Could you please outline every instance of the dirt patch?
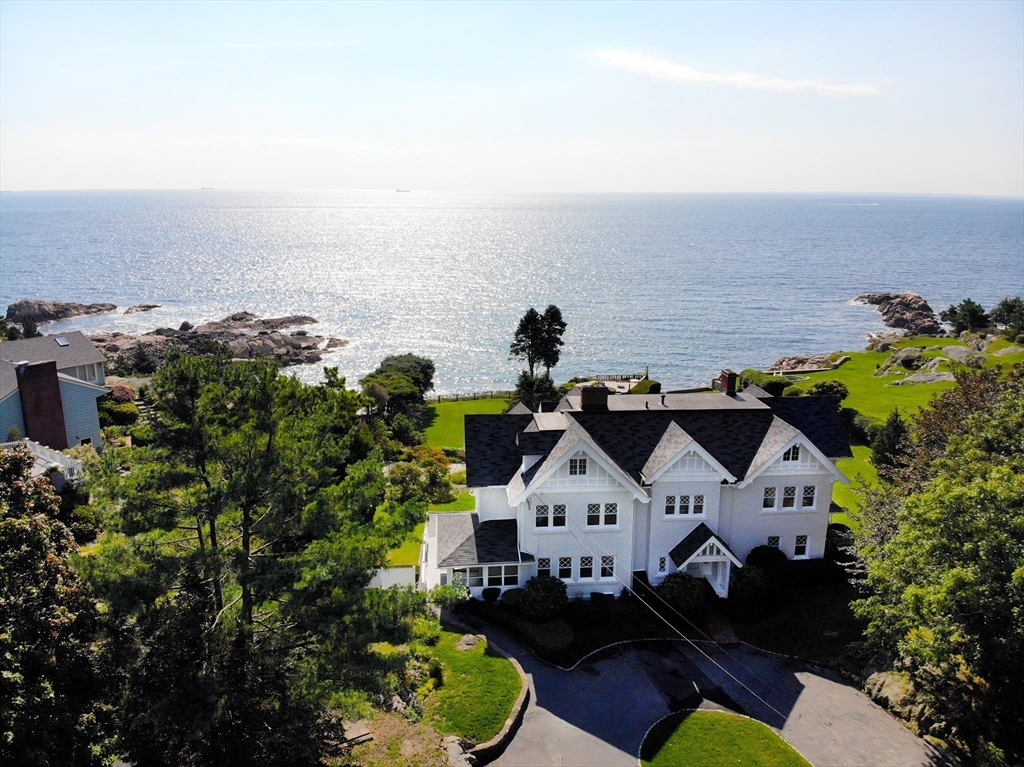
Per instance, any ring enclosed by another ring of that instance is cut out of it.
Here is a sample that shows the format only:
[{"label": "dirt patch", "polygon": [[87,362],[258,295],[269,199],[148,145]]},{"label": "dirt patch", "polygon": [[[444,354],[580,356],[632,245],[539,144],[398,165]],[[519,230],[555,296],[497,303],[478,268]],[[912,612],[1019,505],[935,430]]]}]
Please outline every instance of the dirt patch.
[{"label": "dirt patch", "polygon": [[343,765],[357,767],[447,767],[448,761],[442,742],[442,736],[428,724],[422,722],[414,723],[399,714],[376,711],[366,722],[373,735],[373,741],[355,746],[349,757],[335,763],[337,767]]}]

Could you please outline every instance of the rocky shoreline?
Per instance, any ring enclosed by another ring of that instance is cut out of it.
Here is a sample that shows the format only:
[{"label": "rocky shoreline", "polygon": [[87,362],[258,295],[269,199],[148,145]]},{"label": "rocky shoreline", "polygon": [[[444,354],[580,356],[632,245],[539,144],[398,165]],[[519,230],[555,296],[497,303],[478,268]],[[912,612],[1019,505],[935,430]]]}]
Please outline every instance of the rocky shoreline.
[{"label": "rocky shoreline", "polygon": [[920,294],[912,292],[900,292],[898,293],[867,293],[859,295],[854,299],[855,303],[859,303],[877,306],[887,327],[905,330],[909,335],[942,335],[944,331],[935,312]]},{"label": "rocky shoreline", "polygon": [[[348,340],[311,334],[303,328],[286,333],[282,331],[318,323],[316,318],[306,315],[294,315],[271,318],[261,318],[249,312],[238,312],[220,320],[196,326],[186,321],[178,328],[159,328],[144,333],[98,332],[88,337],[113,362],[120,356],[133,353],[137,347],[161,361],[171,345],[176,344],[187,350],[198,343],[218,342],[227,347],[235,359],[252,359],[260,357],[273,357],[283,366],[318,363],[323,359],[323,355],[348,344]],[[26,299],[7,306],[7,320],[20,323],[30,317],[39,322],[47,322],[117,310],[114,304],[85,304]],[[160,308],[154,304],[141,304],[128,308],[123,314],[134,314]]]}]

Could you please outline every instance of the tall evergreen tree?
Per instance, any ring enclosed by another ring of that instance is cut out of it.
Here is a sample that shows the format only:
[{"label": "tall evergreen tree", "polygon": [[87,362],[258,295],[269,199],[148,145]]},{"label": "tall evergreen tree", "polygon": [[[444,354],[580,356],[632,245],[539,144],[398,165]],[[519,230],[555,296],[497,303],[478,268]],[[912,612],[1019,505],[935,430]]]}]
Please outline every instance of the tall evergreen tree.
[{"label": "tall evergreen tree", "polygon": [[547,340],[548,334],[544,319],[536,309],[531,307],[520,320],[516,328],[510,348],[510,358],[523,360],[527,365],[530,377],[534,378],[536,365],[543,362],[545,352],[548,346]]},{"label": "tall evergreen tree", "polygon": [[878,432],[872,444],[872,464],[883,478],[891,478],[893,473],[906,466],[910,447],[908,439],[909,431],[905,421],[900,415],[898,409],[894,408],[883,426]]},{"label": "tall evergreen tree", "polygon": [[558,307],[552,304],[547,307],[542,317],[542,322],[544,330],[544,336],[540,352],[540,360],[544,364],[546,375],[550,378],[550,371],[552,367],[556,366],[560,358],[560,354],[563,343],[562,338],[567,326]]}]

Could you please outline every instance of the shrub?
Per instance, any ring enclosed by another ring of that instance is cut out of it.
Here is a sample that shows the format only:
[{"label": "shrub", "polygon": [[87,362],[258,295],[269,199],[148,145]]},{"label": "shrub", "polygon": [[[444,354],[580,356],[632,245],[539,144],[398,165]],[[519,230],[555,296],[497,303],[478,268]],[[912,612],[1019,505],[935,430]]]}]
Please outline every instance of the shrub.
[{"label": "shrub", "polygon": [[742,622],[753,622],[761,619],[770,613],[774,604],[768,578],[763,570],[755,565],[748,564],[733,571],[727,604],[733,617]]},{"label": "shrub", "polygon": [[466,485],[467,479],[467,474],[465,469],[449,474],[449,480],[452,484],[459,485]]},{"label": "shrub", "polygon": [[440,623],[437,619],[433,618],[420,617],[413,620],[411,633],[414,640],[421,642],[423,644],[432,646],[440,639],[442,628]]},{"label": "shrub", "polygon": [[774,376],[755,369],[746,369],[741,372],[740,377],[741,384],[745,388],[750,385],[755,385],[761,388],[772,396],[781,396],[784,390],[793,385],[793,382],[783,376]]},{"label": "shrub", "polygon": [[482,590],[482,597],[486,604],[494,604],[501,593],[501,589],[497,587],[487,587]]},{"label": "shrub", "polygon": [[631,389],[629,393],[634,394],[657,394],[661,392],[661,383],[648,378],[642,380]]},{"label": "shrub", "polygon": [[827,397],[833,400],[838,408],[840,403],[849,396],[849,390],[844,382],[834,379],[815,381],[805,392],[805,396],[818,396]]},{"label": "shrub", "polygon": [[441,585],[432,588],[428,595],[429,601],[437,607],[451,609],[465,602],[469,599],[470,595],[468,588],[462,583],[451,583],[453,584]]},{"label": "shrub", "polygon": [[540,622],[549,621],[561,616],[565,610],[568,603],[566,585],[561,579],[549,577],[532,577],[526,582],[521,599],[521,611],[529,619]]},{"label": "shrub", "polygon": [[788,557],[780,548],[763,545],[752,549],[746,559],[746,566],[753,565],[761,570],[770,580],[775,581],[784,580],[788,564]]},{"label": "shrub", "polygon": [[833,523],[828,525],[824,553],[824,558],[835,563],[844,564],[852,561],[852,548],[854,544],[854,538],[852,530],[846,525]]},{"label": "shrub", "polygon": [[504,592],[501,597],[501,604],[512,610],[517,610],[521,607],[523,598],[524,590],[520,588],[513,588]]},{"label": "shrub", "polygon": [[136,397],[135,393],[131,387],[126,385],[116,384],[111,387],[110,399],[117,403],[133,402]]},{"label": "shrub", "polygon": [[116,402],[109,397],[103,397],[97,403],[99,418],[101,426],[131,426],[138,420],[140,413],[134,402]]},{"label": "shrub", "polygon": [[533,623],[526,621],[521,621],[518,627],[523,636],[537,653],[546,659],[557,662],[563,659],[566,651],[572,643],[574,636],[572,630],[564,620],[559,618],[555,620],[543,623]]},{"label": "shrub", "polygon": [[675,572],[668,575],[655,589],[656,593],[669,605],[689,620],[699,620],[703,615],[705,603],[705,582],[703,578],[695,578],[682,572]]},{"label": "shrub", "polygon": [[874,440],[882,426],[880,422],[849,407],[843,407],[840,411],[841,419],[846,433],[851,442],[870,446]]}]

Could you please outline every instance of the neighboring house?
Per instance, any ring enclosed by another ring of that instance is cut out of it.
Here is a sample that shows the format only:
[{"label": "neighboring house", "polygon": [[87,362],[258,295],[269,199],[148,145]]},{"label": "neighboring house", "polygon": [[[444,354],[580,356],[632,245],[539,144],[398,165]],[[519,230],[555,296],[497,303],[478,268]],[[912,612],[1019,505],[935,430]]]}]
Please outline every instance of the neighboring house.
[{"label": "neighboring house", "polygon": [[91,444],[101,448],[101,437],[96,400],[110,391],[105,385],[104,355],[80,331],[54,336],[47,336],[0,343],[0,439],[5,439],[15,428],[20,435],[53,449],[60,450],[82,444]]},{"label": "neighboring house", "polygon": [[532,413],[520,407],[505,415],[466,415],[465,420],[467,481],[478,502],[476,513],[429,515],[422,554],[422,579],[426,588],[463,579],[477,597],[484,587],[512,588],[539,574],[564,579],[570,594],[617,593],[639,576],[655,585],[675,570],[706,578],[719,596],[727,597],[732,569],[741,566],[750,550],[759,545],[777,546],[790,558],[819,558],[823,556],[833,482],[849,482],[833,463],[851,452],[834,402],[814,397],[771,397],[755,387],[737,394],[734,373],[723,371],[720,393],[612,395],[602,387],[578,387],[551,412]]},{"label": "neighboring house", "polygon": [[48,477],[58,493],[63,492],[68,482],[74,485],[80,484],[84,478],[82,461],[73,458],[63,453],[51,449],[25,438],[19,441],[0,443],[0,450],[11,450],[20,447],[24,447],[32,454],[34,461],[30,471],[30,477],[34,479],[43,476]]}]

